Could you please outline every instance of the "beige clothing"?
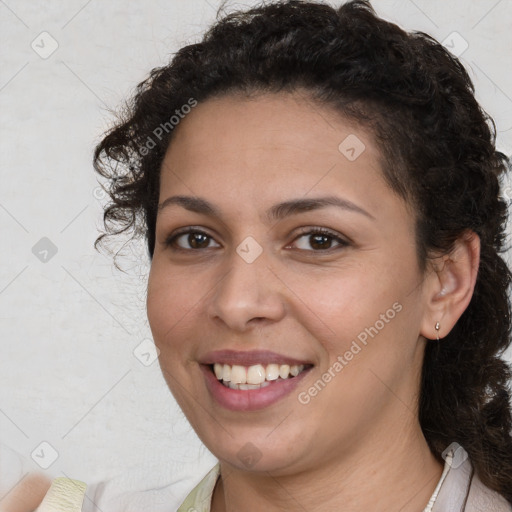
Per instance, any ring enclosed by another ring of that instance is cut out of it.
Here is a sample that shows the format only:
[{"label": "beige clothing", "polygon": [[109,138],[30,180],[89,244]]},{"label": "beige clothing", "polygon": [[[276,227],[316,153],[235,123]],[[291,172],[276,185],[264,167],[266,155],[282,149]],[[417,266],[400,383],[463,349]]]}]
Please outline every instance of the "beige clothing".
[{"label": "beige clothing", "polygon": [[[512,512],[512,506],[500,495],[484,486],[476,474],[472,474],[472,467],[468,458],[461,465],[453,464],[453,456],[450,452],[446,458],[443,473],[433,494],[423,512]],[[212,495],[218,477],[220,473],[220,466],[218,462],[190,493],[176,512],[210,512]]]},{"label": "beige clothing", "polygon": [[54,479],[50,488],[36,512],[81,512],[86,488],[86,485],[82,482],[62,477]]},{"label": "beige clothing", "polygon": [[[512,512],[512,507],[502,496],[486,487],[474,473],[469,459],[454,462],[454,455],[451,451],[446,458],[443,473],[430,500],[422,512]],[[58,478],[53,481],[52,487],[41,505],[36,512],[81,512],[85,491],[85,484],[65,478]],[[187,496],[176,512],[211,512],[211,501],[214,488],[220,473],[220,465],[218,462],[195,487]],[[157,509],[167,512],[175,512],[169,504],[169,509],[162,502],[162,508]],[[123,512],[123,510],[106,510],[102,512]],[[146,512],[142,506],[139,512]],[[95,500],[93,495],[89,500]]]}]

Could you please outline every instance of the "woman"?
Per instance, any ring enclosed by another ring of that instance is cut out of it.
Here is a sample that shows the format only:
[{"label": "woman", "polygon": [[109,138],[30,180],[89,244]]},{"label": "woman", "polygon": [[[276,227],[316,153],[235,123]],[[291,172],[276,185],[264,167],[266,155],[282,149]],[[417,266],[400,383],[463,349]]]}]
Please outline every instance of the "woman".
[{"label": "woman", "polygon": [[399,511],[512,510],[512,423],[508,385],[512,373],[500,356],[510,343],[510,305],[506,294],[512,276],[502,257],[507,204],[499,195],[499,181],[509,168],[507,158],[495,149],[493,124],[475,101],[472,84],[462,65],[427,34],[409,33],[377,17],[367,2],[353,1],[335,9],[324,4],[290,0],[228,15],[209,30],[201,43],[182,48],[169,66],[152,70],[122,118],[95,149],[95,169],[109,181],[111,202],[105,212],[106,236],[130,231],[145,236],[151,261],[147,301],[148,318],[159,353],[159,362],[169,388],[199,437],[220,461],[184,501],[178,511],[344,510]]}]

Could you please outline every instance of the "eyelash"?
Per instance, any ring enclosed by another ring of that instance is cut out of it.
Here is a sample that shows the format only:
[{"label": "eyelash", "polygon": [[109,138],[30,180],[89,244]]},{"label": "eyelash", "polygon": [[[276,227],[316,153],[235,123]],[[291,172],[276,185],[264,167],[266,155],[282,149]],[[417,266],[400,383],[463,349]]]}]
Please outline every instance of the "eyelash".
[{"label": "eyelash", "polygon": [[[320,253],[326,253],[336,249],[347,247],[351,245],[350,242],[340,237],[333,232],[325,228],[319,227],[314,228],[303,228],[293,242],[307,235],[311,236],[316,235],[323,235],[331,238],[339,244],[338,246],[329,248],[324,250],[313,250],[298,249],[302,251]],[[212,249],[208,247],[203,249],[186,249],[175,245],[177,239],[184,235],[193,234],[191,233],[201,234],[212,240],[214,238],[200,229],[189,227],[170,236],[165,241],[165,246],[170,248],[174,251],[188,252],[195,251],[200,251]]]}]

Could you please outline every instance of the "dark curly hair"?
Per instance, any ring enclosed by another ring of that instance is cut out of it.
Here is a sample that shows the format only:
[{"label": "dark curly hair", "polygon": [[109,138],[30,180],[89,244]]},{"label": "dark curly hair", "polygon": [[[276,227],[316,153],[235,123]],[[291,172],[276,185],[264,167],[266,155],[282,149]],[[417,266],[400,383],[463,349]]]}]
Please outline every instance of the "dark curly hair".
[{"label": "dark curly hair", "polygon": [[510,168],[510,161],[495,148],[495,125],[475,100],[473,84],[462,64],[426,33],[406,31],[377,17],[368,1],[351,1],[336,9],[326,4],[296,0],[284,0],[221,16],[198,43],[179,49],[169,65],[153,69],[121,112],[118,122],[95,148],[94,167],[107,181],[111,201],[104,209],[105,229],[94,246],[102,245],[104,237],[124,233],[146,237],[150,260],[153,256],[161,164],[178,122],[194,103],[222,95],[306,91],[309,98],[370,129],[381,149],[383,174],[392,190],[409,202],[416,212],[416,242],[419,262],[424,273],[431,255],[447,254],[454,248],[454,242],[471,229],[481,238],[480,264],[472,300],[450,333],[442,341],[426,343],[419,403],[419,421],[431,450],[441,463],[443,450],[455,440],[467,451],[480,480],[512,502],[512,420],[510,404],[511,369],[501,357],[511,341],[511,308],[508,292],[512,274],[501,255],[504,251],[507,204],[500,196],[500,180]]}]

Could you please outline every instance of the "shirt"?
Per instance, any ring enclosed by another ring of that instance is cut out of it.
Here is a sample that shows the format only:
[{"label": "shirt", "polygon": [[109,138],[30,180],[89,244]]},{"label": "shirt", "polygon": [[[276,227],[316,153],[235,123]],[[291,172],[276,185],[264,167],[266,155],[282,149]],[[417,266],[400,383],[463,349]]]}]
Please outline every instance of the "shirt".
[{"label": "shirt", "polygon": [[[79,482],[67,479],[55,479],[52,487],[37,512],[86,512],[100,510],[104,512],[124,512],[129,510],[154,511],[155,497],[158,502],[158,510],[169,512],[211,512],[211,502],[214,489],[220,474],[220,463],[218,462],[188,494],[177,510],[166,497],[172,495],[172,484],[163,488],[152,490],[150,495],[145,492],[131,495],[124,502],[127,508],[107,505],[99,501],[100,493],[87,494],[83,509],[76,505],[77,501],[83,502],[84,492]],[[512,512],[512,506],[499,494],[484,485],[474,471],[469,458],[458,462],[453,452],[449,452],[446,457],[442,475],[430,499],[423,512]],[[75,508],[66,508],[66,504],[75,503]],[[94,508],[90,508],[95,502]]]},{"label": "shirt", "polygon": [[[512,512],[512,507],[502,496],[486,487],[474,473],[469,459],[465,459],[462,464],[454,463],[454,452],[449,452],[446,457],[442,475],[428,503],[422,512]],[[211,512],[211,501],[215,485],[220,474],[220,465],[218,462],[190,493],[176,512]]]}]

